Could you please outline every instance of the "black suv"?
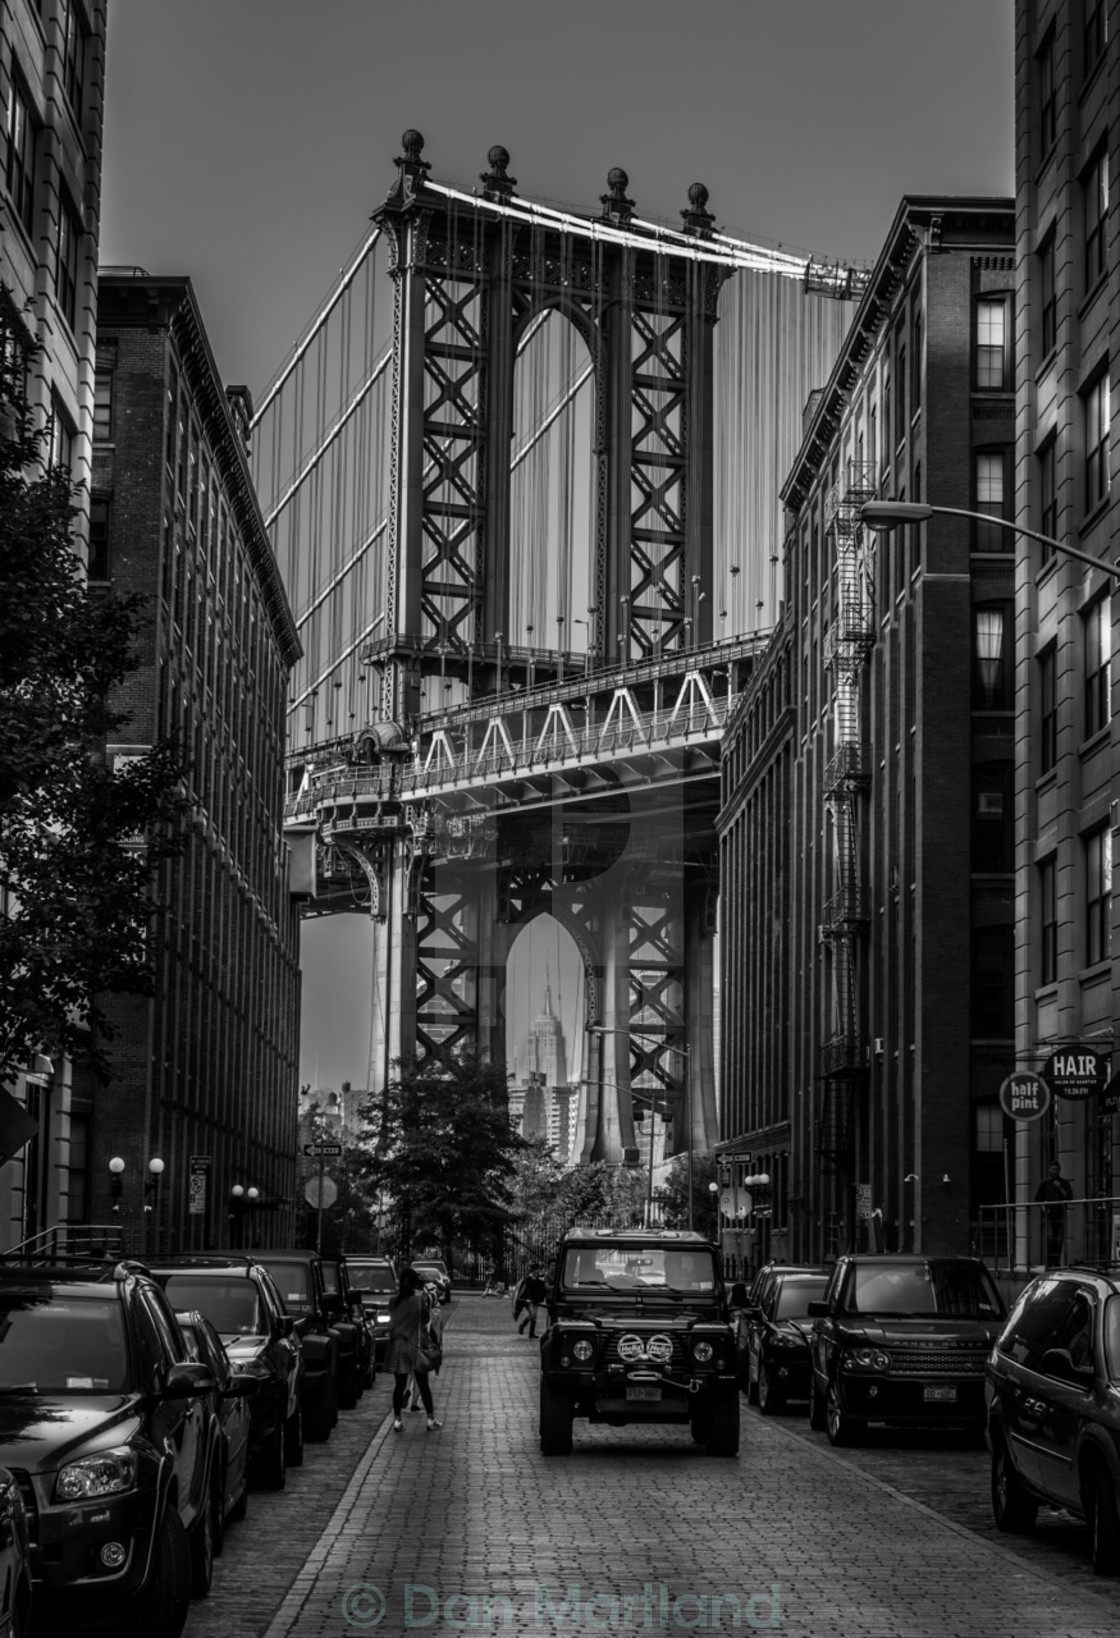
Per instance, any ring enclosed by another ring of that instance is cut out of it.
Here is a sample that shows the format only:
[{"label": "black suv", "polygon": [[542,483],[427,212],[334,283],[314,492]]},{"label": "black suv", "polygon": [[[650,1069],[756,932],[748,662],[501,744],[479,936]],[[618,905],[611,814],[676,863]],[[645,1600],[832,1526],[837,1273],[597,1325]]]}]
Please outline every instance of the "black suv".
[{"label": "black suv", "polygon": [[549,1324],[541,1340],[540,1447],[545,1456],[570,1454],[574,1416],[614,1425],[633,1423],[688,1423],[694,1439],[714,1455],[735,1456],[739,1448],[739,1396],[736,1382],[734,1337],[717,1249],[698,1234],[687,1231],[575,1229],[560,1244],[548,1306]]},{"label": "black suv", "polygon": [[[113,1632],[132,1638],[155,1632],[177,1638],[186,1620],[192,1588],[211,1557],[212,1446],[205,1397],[216,1389],[208,1368],[188,1362],[188,1349],[166,1297],[139,1264],[122,1263],[113,1267],[4,1267],[0,1272],[0,1463],[11,1471],[23,1497],[32,1545],[32,1572],[38,1590],[71,1604],[70,1616],[113,1622]],[[57,1613],[53,1630],[68,1630],[68,1623]]]},{"label": "black suv", "polygon": [[303,1458],[303,1429],[301,1395],[304,1365],[294,1320],[288,1315],[268,1271],[251,1257],[235,1252],[168,1258],[150,1272],[177,1311],[197,1311],[209,1319],[224,1344],[233,1372],[255,1378],[259,1388],[250,1400],[250,1458],[255,1478],[269,1489],[282,1489],[286,1482],[286,1466],[299,1466]]},{"label": "black suv", "polygon": [[834,1446],[855,1443],[869,1423],[965,1428],[980,1437],[984,1424],[984,1366],[1007,1309],[982,1261],[964,1256],[856,1255],[841,1256],[833,1270],[824,1299],[809,1303],[809,1313],[816,1318],[811,1337],[810,1426],[826,1432]]},{"label": "black suv", "polygon": [[346,1259],[353,1289],[361,1299],[368,1324],[372,1330],[376,1362],[380,1364],[387,1352],[390,1314],[388,1306],[399,1285],[394,1266],[389,1259],[357,1256]]},{"label": "black suv", "polygon": [[326,1439],[337,1420],[339,1408],[350,1408],[357,1403],[359,1377],[357,1328],[349,1316],[343,1316],[341,1295],[328,1292],[321,1255],[308,1250],[265,1250],[260,1255],[274,1277],[288,1310],[295,1316],[303,1344],[307,1369],[305,1393],[309,1436]]},{"label": "black suv", "polygon": [[763,1278],[755,1285],[750,1303],[735,1316],[739,1381],[750,1403],[757,1405],[764,1416],[781,1412],[790,1398],[807,1399],[811,1372],[809,1339],[812,1322],[808,1319],[809,1303],[823,1298],[830,1273],[822,1268],[783,1266],[764,1271]]},{"label": "black suv", "polygon": [[[347,1398],[353,1404],[366,1388],[373,1385],[375,1374],[373,1328],[368,1322],[360,1295],[351,1282],[348,1260],[344,1257],[323,1254],[322,1260],[325,1290],[329,1301],[338,1303],[334,1324],[343,1339],[342,1350],[344,1360],[352,1354],[356,1359],[357,1383],[352,1395],[348,1394],[342,1399],[343,1407],[347,1408]],[[353,1329],[352,1348],[343,1330],[348,1327]]]},{"label": "black suv", "polygon": [[1020,1295],[987,1365],[988,1439],[991,1451],[991,1490],[994,1518],[1001,1531],[1025,1532],[1033,1528],[1040,1502],[1084,1518],[1090,1527],[1092,1565],[1099,1574],[1120,1574],[1120,1267],[1102,1269],[1075,1267],[1050,1272],[1032,1282]]}]

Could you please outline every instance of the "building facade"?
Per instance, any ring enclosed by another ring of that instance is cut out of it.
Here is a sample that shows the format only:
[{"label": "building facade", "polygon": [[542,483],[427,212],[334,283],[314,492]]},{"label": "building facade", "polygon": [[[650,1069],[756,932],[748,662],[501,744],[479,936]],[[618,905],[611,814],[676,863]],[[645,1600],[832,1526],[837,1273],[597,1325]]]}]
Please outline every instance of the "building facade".
[{"label": "building facade", "polygon": [[[26,377],[29,398],[47,435],[45,451],[52,463],[69,467],[78,488],[74,534],[80,550],[87,540],[94,392],[96,285],[99,228],[106,27],[106,0],[0,0],[0,103],[3,109],[3,143],[0,164],[0,295],[16,333],[33,352]],[[13,1245],[68,1217],[71,1064],[41,1056],[0,1097],[13,1097],[35,1123],[34,1135],[0,1166],[0,1244]]]},{"label": "building facade", "polygon": [[[1116,514],[1111,482],[1116,404],[1110,379],[1120,353],[1120,250],[1109,179],[1117,174],[1120,139],[1120,4],[1113,0],[1019,0],[1016,7],[1017,391],[1016,518],[1020,525],[1116,563]],[[1116,1037],[1120,1013],[1113,932],[1112,865],[1120,759],[1110,660],[1118,603],[1116,578],[1024,537],[1020,541],[1017,613],[1018,754],[1014,817],[1018,857],[1015,965],[1017,1060],[1023,1068],[1041,1072],[1054,1050],[1099,1051],[1117,1069]],[[1019,1200],[1031,1201],[1049,1161],[1057,1158],[1079,1204],[1067,1214],[1066,1256],[1105,1256],[1120,1244],[1120,1169],[1115,1097],[1101,1091],[1080,1099],[1056,1095],[1042,1118],[1017,1122],[1014,1156]],[[1032,1221],[1031,1245],[1017,1249],[1036,1260],[1042,1226]]]},{"label": "building facade", "polygon": [[[1014,425],[1014,272],[1012,203],[997,199],[905,198],[829,380],[807,409],[804,439],[781,495],[787,512],[784,607],[773,640],[727,732],[720,831],[723,884],[724,1144],[771,1180],[751,1252],[818,1259],[852,1243],[883,1249],[966,1250],[977,1243],[980,1202],[1003,1199],[1010,1134],[997,1095],[1013,1064],[1014,867],[1011,820],[1014,753],[1015,537],[986,519],[1011,517]],[[875,537],[860,523],[859,506],[872,497],[927,500],[981,512],[981,521],[942,518]]]},{"label": "building facade", "polygon": [[152,998],[116,1002],[111,1084],[75,1087],[72,1123],[87,1160],[71,1174],[71,1221],[124,1222],[133,1244],[141,1234],[147,1251],[195,1249],[225,1241],[233,1188],[256,1188],[257,1243],[284,1243],[291,1235],[296,1177],[299,988],[297,908],[290,892],[288,851],[282,833],[284,739],[289,675],[300,645],[249,474],[245,444],[251,409],[245,389],[224,391],[188,279],[105,273],[100,281],[90,563],[90,581],[147,599],[137,665],[121,690],[133,742],[110,747],[112,757],[123,760],[162,739],[176,740],[188,758],[192,815],[184,854],[162,865],[157,879],[156,980]]}]

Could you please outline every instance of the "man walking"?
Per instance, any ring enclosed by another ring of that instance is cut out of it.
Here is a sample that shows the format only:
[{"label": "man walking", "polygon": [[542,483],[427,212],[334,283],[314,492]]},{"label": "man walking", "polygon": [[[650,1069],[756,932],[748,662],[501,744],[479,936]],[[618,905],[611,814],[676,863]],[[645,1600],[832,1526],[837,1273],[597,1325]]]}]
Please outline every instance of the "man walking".
[{"label": "man walking", "polygon": [[1046,1236],[1046,1267],[1056,1267],[1061,1265],[1065,1236],[1066,1204],[1073,1196],[1072,1184],[1062,1176],[1060,1162],[1054,1159],[1049,1167],[1047,1179],[1040,1184],[1035,1196],[1036,1202],[1042,1202]]},{"label": "man walking", "polygon": [[547,1288],[538,1266],[531,1268],[523,1284],[521,1296],[527,1311],[526,1316],[518,1326],[519,1334],[524,1334],[527,1325],[529,1337],[535,1337],[537,1317],[539,1305],[547,1296]]}]

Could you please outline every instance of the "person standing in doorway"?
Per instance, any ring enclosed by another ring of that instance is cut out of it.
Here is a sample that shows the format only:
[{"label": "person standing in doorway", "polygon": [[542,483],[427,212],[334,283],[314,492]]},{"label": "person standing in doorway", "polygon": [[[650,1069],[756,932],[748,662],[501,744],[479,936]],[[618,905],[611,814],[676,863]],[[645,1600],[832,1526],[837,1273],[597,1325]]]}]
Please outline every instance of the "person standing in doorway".
[{"label": "person standing in doorway", "polygon": [[1046,1267],[1056,1267],[1061,1265],[1066,1229],[1066,1203],[1072,1199],[1072,1184],[1062,1176],[1060,1162],[1055,1160],[1050,1163],[1047,1179],[1040,1184],[1034,1199],[1042,1203],[1046,1243]]},{"label": "person standing in doorway", "polygon": [[527,1325],[529,1337],[535,1337],[539,1304],[544,1301],[547,1294],[547,1288],[539,1267],[532,1267],[526,1277],[522,1290],[522,1299],[528,1313],[518,1326],[519,1335],[524,1333]]}]

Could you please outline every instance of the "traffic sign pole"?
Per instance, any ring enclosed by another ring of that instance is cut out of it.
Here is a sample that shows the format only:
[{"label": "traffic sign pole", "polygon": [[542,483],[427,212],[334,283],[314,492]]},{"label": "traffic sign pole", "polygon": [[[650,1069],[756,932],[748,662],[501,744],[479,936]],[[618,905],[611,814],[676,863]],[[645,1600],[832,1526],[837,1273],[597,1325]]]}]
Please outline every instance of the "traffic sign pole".
[{"label": "traffic sign pole", "polygon": [[318,1174],[319,1186],[318,1193],[316,1245],[317,1255],[322,1253],[323,1204],[324,1190],[323,1188],[325,1167],[325,1145],[319,1145],[319,1169]]}]

